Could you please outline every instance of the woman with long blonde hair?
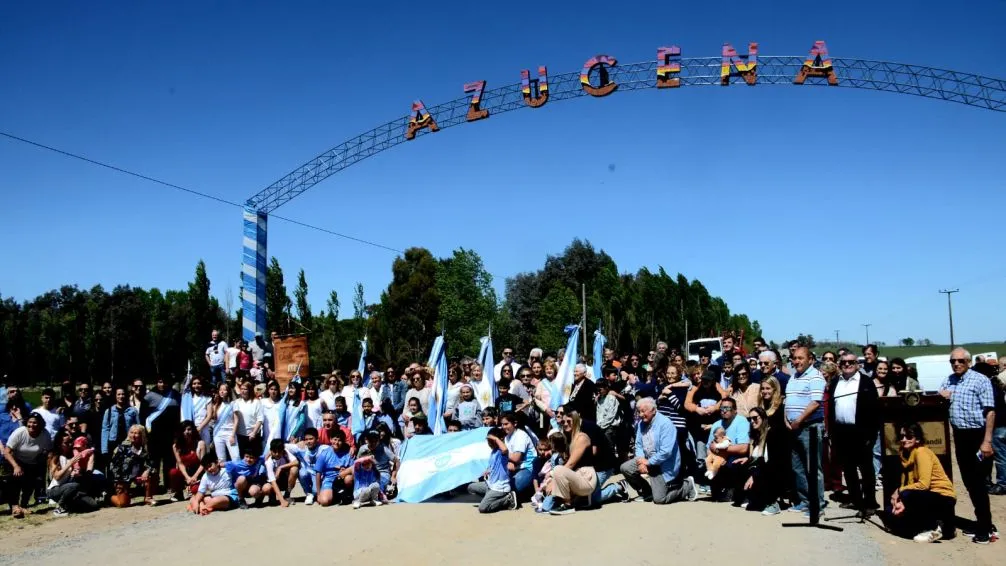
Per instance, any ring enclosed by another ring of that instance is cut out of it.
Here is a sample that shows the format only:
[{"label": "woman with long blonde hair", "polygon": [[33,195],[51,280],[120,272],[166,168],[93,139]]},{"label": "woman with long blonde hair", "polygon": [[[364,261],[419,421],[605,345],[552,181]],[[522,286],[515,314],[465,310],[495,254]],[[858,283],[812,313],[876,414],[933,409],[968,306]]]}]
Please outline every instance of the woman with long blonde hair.
[{"label": "woman with long blonde hair", "polygon": [[551,493],[558,505],[549,512],[554,515],[563,515],[575,512],[574,501],[577,497],[585,497],[591,495],[597,487],[597,475],[594,466],[593,446],[589,436],[581,430],[581,416],[568,405],[556,412],[560,426],[569,446],[569,458],[564,464],[553,468],[553,484]]}]

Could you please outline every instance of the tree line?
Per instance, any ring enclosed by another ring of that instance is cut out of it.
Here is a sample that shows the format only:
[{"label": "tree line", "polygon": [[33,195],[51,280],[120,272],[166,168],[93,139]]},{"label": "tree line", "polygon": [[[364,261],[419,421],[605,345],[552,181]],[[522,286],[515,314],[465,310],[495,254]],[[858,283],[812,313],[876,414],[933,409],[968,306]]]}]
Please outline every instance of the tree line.
[{"label": "tree line", "polygon": [[[723,298],[711,296],[700,281],[644,267],[635,273],[620,273],[613,259],[587,242],[575,240],[561,254],[548,257],[541,269],[507,278],[500,298],[478,252],[459,248],[445,258],[436,258],[428,249],[411,248],[391,263],[392,279],[376,303],[366,304],[362,284],[355,285],[351,315],[344,318],[339,294],[332,290],[323,308],[315,311],[308,302],[308,276],[300,269],[290,295],[279,259],[271,258],[266,281],[268,331],[309,335],[312,372],[355,367],[360,351],[358,340],[368,338],[369,359],[381,364],[401,365],[425,358],[435,336],[446,333],[449,356],[476,355],[481,337],[491,330],[496,349],[508,346],[523,354],[535,346],[553,352],[564,345],[563,325],[580,321],[584,287],[588,335],[600,324],[610,346],[621,352],[652,350],[659,339],[678,346],[688,339],[713,335],[728,330],[743,331],[748,342],[761,332],[760,325],[743,314],[732,314]],[[166,291],[119,285],[109,293],[99,285],[85,291],[69,284],[25,302],[0,297],[0,371],[10,382],[25,385],[66,379],[89,380],[151,378],[157,375],[183,376],[190,361],[194,371],[205,371],[203,354],[211,329],[220,329],[230,342],[241,338],[241,311],[222,307],[210,293],[210,283],[201,260],[187,289]]]}]

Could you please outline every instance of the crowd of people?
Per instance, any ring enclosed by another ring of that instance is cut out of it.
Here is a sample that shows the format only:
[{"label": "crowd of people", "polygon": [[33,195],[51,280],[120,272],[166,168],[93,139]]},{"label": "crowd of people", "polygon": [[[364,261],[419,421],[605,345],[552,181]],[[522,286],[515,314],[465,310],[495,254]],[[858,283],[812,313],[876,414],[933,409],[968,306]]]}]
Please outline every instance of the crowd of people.
[{"label": "crowd of people", "polygon": [[[909,421],[899,426],[894,447],[883,447],[881,398],[919,387],[904,359],[882,360],[875,345],[863,347],[863,362],[852,350],[826,351],[819,357],[798,340],[788,344],[786,357],[757,337],[750,353],[726,335],[721,353],[702,351],[694,361],[661,341],[646,357],[605,350],[596,376],[588,359],[574,360],[572,387],[565,392],[558,382],[564,352],[550,357],[537,348],[519,362],[512,348],[503,348],[503,360],[488,369],[467,357],[450,363],[443,420],[448,433],[485,427],[491,455],[486,473],[466,488],[481,499],[480,513],[515,509],[526,501],[538,512],[561,516],[619,500],[668,504],[705,497],[764,515],[827,509],[826,487],[833,492],[831,499],[865,517],[880,512],[891,529],[925,543],[955,536],[955,489],[938,457],[927,447],[923,426]],[[268,342],[236,348],[248,357],[228,358],[228,349],[215,330],[205,355],[209,371],[178,383],[160,377],[149,391],[140,378],[128,384],[105,382],[95,392],[89,383],[65,383],[60,392],[44,389],[39,407],[30,407],[16,387],[7,386],[0,418],[2,493],[14,517],[23,517],[34,503],[52,501],[57,516],[92,511],[104,505],[127,507],[136,497],[151,505],[164,494],[198,514],[257,505],[289,506],[298,483],[307,505],[381,506],[395,498],[401,443],[416,435],[431,434],[432,369],[414,363],[400,371],[392,366],[292,380],[285,389],[271,376]],[[1006,494],[1006,372],[998,373],[998,359],[972,365],[971,354],[959,348],[950,353],[952,371],[938,391],[948,400],[958,471],[975,508],[975,528],[964,530],[977,544],[995,541],[998,535],[990,513],[989,496]],[[883,477],[900,479],[884,491]]]}]

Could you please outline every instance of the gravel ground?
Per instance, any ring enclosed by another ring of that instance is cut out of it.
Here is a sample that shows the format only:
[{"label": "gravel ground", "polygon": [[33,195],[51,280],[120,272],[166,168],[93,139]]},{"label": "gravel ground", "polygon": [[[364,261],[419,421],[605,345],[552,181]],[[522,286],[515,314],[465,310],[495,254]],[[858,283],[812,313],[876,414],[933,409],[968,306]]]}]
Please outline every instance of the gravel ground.
[{"label": "gravel ground", "polygon": [[[530,508],[481,517],[470,503],[401,504],[356,510],[346,507],[325,509],[299,504],[287,509],[274,508],[216,513],[206,518],[188,515],[180,503],[151,509],[105,510],[93,516],[53,520],[35,527],[6,531],[0,542],[0,563],[47,564],[66,555],[76,566],[95,565],[108,566],[177,563],[184,555],[201,563],[225,562],[233,556],[254,556],[256,563],[318,559],[318,547],[332,549],[333,559],[382,564],[470,564],[480,556],[485,564],[525,564],[529,556],[545,557],[550,566],[566,564],[667,564],[682,560],[699,563],[710,559],[729,564],[751,563],[753,556],[759,564],[791,564],[813,560],[817,566],[884,563],[880,545],[869,534],[870,527],[850,525],[841,533],[805,528],[783,528],[781,523],[805,521],[799,514],[787,513],[772,517],[702,501],[661,506],[644,503],[611,504],[598,511],[586,511],[562,517],[535,514]],[[188,554],[167,553],[173,542],[183,545]],[[241,533],[247,533],[243,548],[233,551]],[[253,533],[268,534],[258,539]]]}]

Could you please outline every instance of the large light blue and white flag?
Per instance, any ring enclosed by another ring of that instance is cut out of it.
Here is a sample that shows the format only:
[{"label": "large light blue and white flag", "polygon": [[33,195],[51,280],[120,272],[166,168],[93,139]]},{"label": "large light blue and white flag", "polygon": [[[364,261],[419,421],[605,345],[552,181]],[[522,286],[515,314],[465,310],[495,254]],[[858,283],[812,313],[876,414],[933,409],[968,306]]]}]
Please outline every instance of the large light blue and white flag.
[{"label": "large light blue and white flag", "polygon": [[603,378],[602,374],[603,368],[603,354],[607,339],[601,332],[601,328],[599,323],[598,329],[594,332],[593,355],[593,377],[595,381]]},{"label": "large light blue and white flag", "polygon": [[358,363],[358,370],[362,377],[363,386],[370,387],[371,376],[366,370],[366,357],[368,352],[367,345],[367,336],[359,342],[362,348],[360,357]]},{"label": "large light blue and white flag", "polygon": [[435,339],[428,362],[428,367],[432,367],[434,371],[433,385],[429,401],[429,426],[435,436],[447,431],[443,416],[446,410],[448,382],[446,353],[444,338],[441,334]]},{"label": "large light blue and white flag", "polygon": [[494,360],[493,357],[493,348],[491,336],[485,336],[480,339],[480,349],[477,360],[482,369],[482,377],[481,381],[469,381],[475,393],[475,397],[483,411],[488,407],[495,405],[497,398],[497,390],[493,375]]},{"label": "large light blue and white flag", "polygon": [[572,389],[574,381],[574,369],[578,361],[578,350],[580,330],[580,325],[568,325],[564,328],[564,332],[568,335],[568,339],[563,359],[561,362],[556,380],[556,389],[561,395],[558,405],[553,398],[551,404],[554,411],[560,405],[568,402]]},{"label": "large light blue and white flag", "polygon": [[489,428],[478,428],[473,430],[440,435],[417,435],[405,441],[400,448],[400,467],[397,474],[398,500],[402,502],[417,503],[477,479],[488,467],[491,451],[485,439]]}]

